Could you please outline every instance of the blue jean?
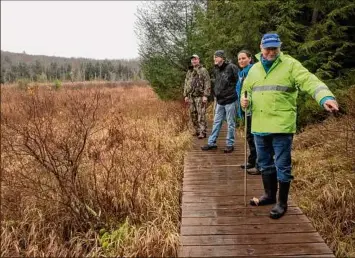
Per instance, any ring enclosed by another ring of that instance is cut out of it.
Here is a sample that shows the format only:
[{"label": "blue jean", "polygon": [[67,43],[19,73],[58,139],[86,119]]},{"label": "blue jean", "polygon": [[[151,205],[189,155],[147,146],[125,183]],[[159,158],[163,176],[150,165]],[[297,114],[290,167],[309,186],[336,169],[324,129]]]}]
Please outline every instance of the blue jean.
[{"label": "blue jean", "polygon": [[257,160],[260,172],[263,174],[271,174],[276,172],[278,180],[282,182],[289,182],[294,178],[291,174],[291,151],[293,139],[293,134],[271,134],[264,136],[254,135],[257,153]]},{"label": "blue jean", "polygon": [[208,145],[215,146],[224,119],[226,118],[228,127],[226,143],[227,146],[234,146],[235,136],[235,120],[237,108],[237,101],[234,102],[229,104],[223,105],[216,104],[216,107],[214,116],[214,120],[211,134],[209,137],[208,141]]}]

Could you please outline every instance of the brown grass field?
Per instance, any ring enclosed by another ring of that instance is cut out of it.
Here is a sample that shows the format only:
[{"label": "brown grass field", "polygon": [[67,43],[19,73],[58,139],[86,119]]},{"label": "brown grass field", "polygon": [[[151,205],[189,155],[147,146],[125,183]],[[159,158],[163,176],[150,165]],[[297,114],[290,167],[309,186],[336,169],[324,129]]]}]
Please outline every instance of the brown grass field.
[{"label": "brown grass field", "polygon": [[291,193],[299,206],[310,219],[315,227],[332,249],[337,257],[355,257],[355,86],[352,86],[343,102],[347,115],[336,117],[332,116],[322,123],[305,128],[304,132],[296,136],[294,143],[293,162],[295,179],[293,183],[293,189]]},{"label": "brown grass field", "polygon": [[[166,102],[159,100],[151,89],[145,85],[102,83],[96,84],[70,83],[57,90],[45,85],[31,87],[26,89],[5,85],[1,89],[1,256],[54,256],[150,256],[159,257],[176,256],[179,242],[180,199],[183,171],[183,157],[191,141],[186,108],[179,102]],[[355,102],[355,88],[349,91],[346,116],[328,118],[324,123],[311,126],[295,137],[293,157],[295,179],[292,188],[291,194],[338,257],[355,256]]]},{"label": "brown grass field", "polygon": [[180,210],[179,205],[184,150],[188,147],[190,136],[186,111],[179,102],[160,102],[149,87],[127,85],[116,87],[112,84],[100,85],[85,88],[81,85],[64,86],[59,92],[43,86],[31,91],[20,90],[15,87],[2,86],[1,99],[1,237],[1,256],[139,256],[175,256],[178,240]]}]

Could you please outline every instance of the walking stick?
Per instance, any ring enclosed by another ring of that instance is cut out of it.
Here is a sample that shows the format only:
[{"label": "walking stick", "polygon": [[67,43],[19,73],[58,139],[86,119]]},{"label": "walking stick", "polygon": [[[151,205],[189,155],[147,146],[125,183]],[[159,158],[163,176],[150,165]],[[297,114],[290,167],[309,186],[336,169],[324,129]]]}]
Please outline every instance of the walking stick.
[{"label": "walking stick", "polygon": [[[248,107],[247,107],[244,114],[245,116],[245,132],[244,130],[245,136],[245,161],[244,166],[245,164],[244,173],[245,171],[244,180],[244,203],[246,207],[247,205],[246,197],[247,195],[247,111]],[[247,98],[247,91],[244,92],[244,97]]]}]

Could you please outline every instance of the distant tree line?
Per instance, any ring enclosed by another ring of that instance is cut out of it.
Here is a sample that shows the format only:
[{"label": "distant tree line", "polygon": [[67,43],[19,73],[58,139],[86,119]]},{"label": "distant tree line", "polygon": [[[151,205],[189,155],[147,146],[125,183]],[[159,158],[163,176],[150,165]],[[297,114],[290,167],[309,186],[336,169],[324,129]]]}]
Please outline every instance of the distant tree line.
[{"label": "distant tree line", "polygon": [[141,72],[138,60],[100,60],[77,58],[66,58],[28,55],[24,53],[22,54],[1,51],[1,83],[12,83],[18,81],[16,80],[24,79],[35,82],[45,82],[57,80],[66,81],[87,81],[96,80],[119,81],[135,80],[142,79],[142,72]]}]

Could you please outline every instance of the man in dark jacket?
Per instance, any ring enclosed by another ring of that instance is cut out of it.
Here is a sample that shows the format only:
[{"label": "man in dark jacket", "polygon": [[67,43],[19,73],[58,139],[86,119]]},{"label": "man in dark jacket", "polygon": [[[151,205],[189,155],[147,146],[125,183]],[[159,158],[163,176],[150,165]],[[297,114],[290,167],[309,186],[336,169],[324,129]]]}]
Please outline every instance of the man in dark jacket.
[{"label": "man in dark jacket", "polygon": [[234,150],[235,128],[235,122],[237,102],[236,83],[238,76],[238,67],[234,64],[225,61],[225,56],[223,50],[217,50],[214,55],[214,61],[215,65],[214,74],[215,79],[214,82],[214,94],[217,101],[215,110],[213,126],[211,134],[208,140],[208,144],[200,148],[205,151],[215,149],[217,148],[216,142],[224,119],[227,119],[228,129],[226,143],[225,153],[229,153]]}]

